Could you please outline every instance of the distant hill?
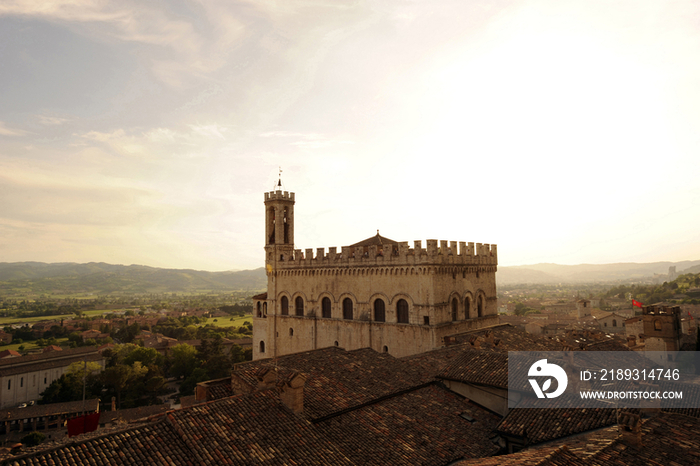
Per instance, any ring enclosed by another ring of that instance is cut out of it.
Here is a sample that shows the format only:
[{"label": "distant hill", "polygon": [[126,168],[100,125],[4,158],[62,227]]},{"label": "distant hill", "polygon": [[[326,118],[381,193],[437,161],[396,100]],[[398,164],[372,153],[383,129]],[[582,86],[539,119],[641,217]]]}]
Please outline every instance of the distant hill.
[{"label": "distant hill", "polygon": [[506,267],[499,266],[496,276],[498,284],[504,285],[509,284],[520,284],[573,283],[585,283],[602,282],[606,283],[640,281],[652,281],[655,274],[662,275],[668,274],[669,267],[675,266],[678,274],[700,272],[700,260],[696,261],[637,263],[591,264],[571,265],[563,265],[546,263],[531,265]]},{"label": "distant hill", "polygon": [[8,294],[14,291],[43,294],[72,294],[81,293],[108,294],[123,293],[127,294],[144,293],[220,291],[251,290],[266,289],[267,281],[264,268],[231,272],[210,272],[185,269],[165,269],[136,265],[125,266],[102,263],[77,264],[73,263],[59,263],[21,262],[19,263],[0,263],[0,292]]}]

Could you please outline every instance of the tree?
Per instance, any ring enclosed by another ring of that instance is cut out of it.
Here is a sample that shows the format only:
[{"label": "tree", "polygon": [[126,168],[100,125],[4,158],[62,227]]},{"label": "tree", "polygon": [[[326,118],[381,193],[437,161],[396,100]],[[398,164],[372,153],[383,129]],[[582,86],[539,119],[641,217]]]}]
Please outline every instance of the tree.
[{"label": "tree", "polygon": [[185,377],[192,373],[195,368],[201,364],[197,357],[197,349],[191,345],[183,343],[175,346],[171,350],[169,355],[170,363],[170,374],[175,377]]},{"label": "tree", "polygon": [[43,442],[45,438],[46,438],[44,434],[37,432],[31,432],[31,433],[22,437],[21,442],[24,446],[30,447],[38,445]]},{"label": "tree", "polygon": [[137,361],[131,366],[120,364],[107,368],[102,374],[102,379],[105,385],[113,388],[117,396],[117,403],[120,409],[121,407],[121,395],[130,383],[138,382],[142,378],[148,373],[148,368],[142,366],[141,362]]}]

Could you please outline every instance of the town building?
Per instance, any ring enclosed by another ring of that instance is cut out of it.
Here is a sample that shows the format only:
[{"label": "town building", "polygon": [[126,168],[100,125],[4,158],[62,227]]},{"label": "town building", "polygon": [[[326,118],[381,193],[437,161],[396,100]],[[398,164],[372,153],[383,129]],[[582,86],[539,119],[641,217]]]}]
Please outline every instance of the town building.
[{"label": "town building", "polygon": [[496,290],[497,246],[489,244],[427,240],[424,248],[422,241],[415,241],[412,249],[407,242],[394,241],[378,235],[348,246],[305,250],[295,249],[295,193],[277,190],[265,193],[265,249],[268,284],[266,293],[254,297],[253,358],[260,359],[331,346],[339,346],[349,350],[367,347],[397,356],[415,354],[442,346],[444,336],[497,324],[498,319]]},{"label": "town building", "polygon": [[104,359],[96,347],[91,346],[59,351],[52,351],[24,356],[0,359],[0,408],[14,407],[27,402],[39,400],[42,392],[54,381],[66,373],[70,365],[76,362],[97,362],[104,370]]}]

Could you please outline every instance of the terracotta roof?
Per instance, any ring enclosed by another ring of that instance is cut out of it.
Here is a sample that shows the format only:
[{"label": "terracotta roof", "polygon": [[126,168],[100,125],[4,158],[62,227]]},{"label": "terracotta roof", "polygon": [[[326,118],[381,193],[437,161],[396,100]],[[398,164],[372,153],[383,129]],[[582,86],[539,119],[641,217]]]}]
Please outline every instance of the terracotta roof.
[{"label": "terracotta roof", "polygon": [[247,395],[226,398],[167,413],[167,422],[189,446],[196,464],[217,464],[318,465],[352,465],[351,461],[344,455],[309,422],[295,415],[280,402],[276,390],[268,390]]},{"label": "terracotta roof", "polygon": [[[450,344],[472,343],[476,337],[480,338],[481,348],[504,352],[511,351],[560,351],[564,349],[564,344],[556,340],[556,337],[551,338],[547,337],[540,337],[527,333],[524,329],[507,324],[502,324],[495,326],[454,335],[449,336]],[[493,343],[490,343],[491,336]]]},{"label": "terracotta roof", "polygon": [[252,299],[261,300],[266,300],[267,298],[267,292],[259,294],[253,296]]},{"label": "terracotta roof", "polygon": [[440,378],[475,384],[491,386],[506,389],[508,388],[508,354],[502,353],[475,351],[464,351],[453,360],[438,376]]},{"label": "terracotta roof", "polygon": [[487,458],[467,460],[454,463],[454,466],[585,466],[587,463],[580,459],[565,446],[536,449],[531,449],[518,453]]},{"label": "terracotta roof", "polygon": [[[279,371],[294,371],[305,375],[304,413],[311,419],[319,419],[339,411],[358,406],[381,397],[397,393],[415,387],[433,379],[422,374],[419,367],[385,353],[380,353],[368,348],[350,351],[335,346],[322,349],[288,355],[277,358],[274,365]],[[237,364],[234,368],[234,372],[251,387],[257,387],[260,369],[273,367],[272,360],[266,359]]]},{"label": "terracotta roof", "polygon": [[317,424],[320,431],[357,465],[444,465],[464,457],[469,458],[491,456],[499,450],[490,439],[491,433],[499,417],[479,407],[446,389],[432,385],[348,412]]},{"label": "terracotta roof", "polygon": [[84,411],[91,412],[96,412],[99,407],[99,398],[86,400],[83,405],[83,400],[77,401],[28,406],[23,408],[4,409],[0,410],[0,416],[3,421],[34,418],[60,415],[73,414]]},{"label": "terracotta roof", "polygon": [[186,444],[169,425],[160,422],[117,432],[80,441],[74,441],[44,451],[8,458],[0,464],[16,466],[42,466],[46,465],[63,466],[98,465],[102,466],[133,465],[153,465],[190,466],[195,464]]},{"label": "terracotta roof", "polygon": [[688,466],[700,464],[700,420],[680,414],[662,413],[642,423],[642,448],[629,447],[618,440],[591,457],[586,464],[593,466],[619,466],[623,465],[630,466],[665,465]]},{"label": "terracotta roof", "polygon": [[348,247],[362,247],[375,245],[380,246],[389,244],[392,245],[398,245],[398,242],[384,237],[380,236],[378,230],[376,235],[354,244],[353,244]]},{"label": "terracotta roof", "polygon": [[[573,408],[568,406],[576,405],[581,400],[573,400],[570,405],[570,400],[564,396],[551,400],[552,408],[536,408],[520,407],[512,409],[499,425],[497,431],[501,434],[518,438],[527,439],[527,444],[536,444],[579,433],[612,425],[617,422],[616,412],[614,408]],[[524,398],[520,406],[527,406],[528,399]]]}]

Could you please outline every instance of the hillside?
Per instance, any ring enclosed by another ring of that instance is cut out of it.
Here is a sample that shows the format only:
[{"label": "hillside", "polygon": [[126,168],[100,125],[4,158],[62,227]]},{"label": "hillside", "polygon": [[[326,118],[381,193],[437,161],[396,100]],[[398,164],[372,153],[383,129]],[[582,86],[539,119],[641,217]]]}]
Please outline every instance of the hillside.
[{"label": "hillside", "polygon": [[641,281],[652,281],[655,274],[660,275],[667,275],[670,267],[675,266],[678,274],[696,272],[700,266],[700,261],[683,261],[681,262],[628,263],[564,265],[543,263],[532,265],[504,267],[500,265],[496,275],[498,284],[515,284],[528,283],[535,284],[558,283],[587,283],[600,282],[607,283]]},{"label": "hillside", "polygon": [[10,294],[14,292],[46,294],[74,294],[78,293],[109,294],[122,293],[126,294],[143,293],[221,291],[250,290],[260,290],[265,288],[267,284],[264,268],[232,272],[212,272],[181,269],[165,269],[136,265],[125,266],[102,263],[77,264],[73,263],[56,263],[23,262],[19,263],[0,263],[0,294]]}]

